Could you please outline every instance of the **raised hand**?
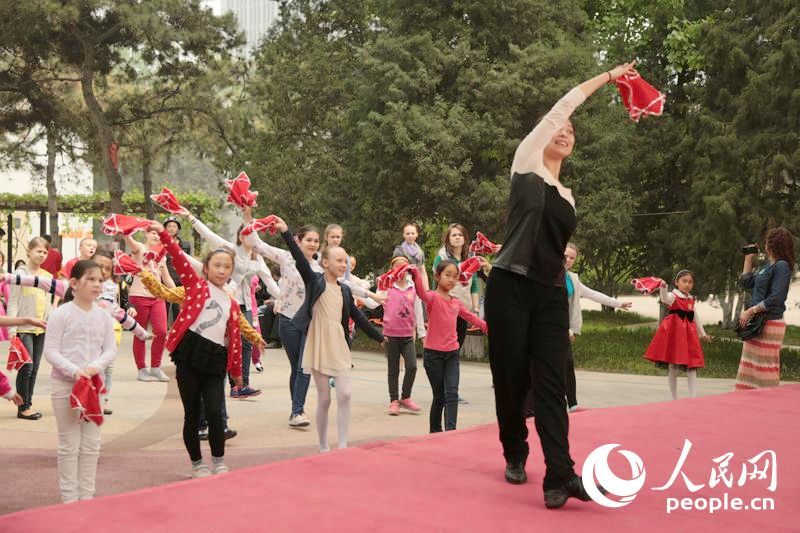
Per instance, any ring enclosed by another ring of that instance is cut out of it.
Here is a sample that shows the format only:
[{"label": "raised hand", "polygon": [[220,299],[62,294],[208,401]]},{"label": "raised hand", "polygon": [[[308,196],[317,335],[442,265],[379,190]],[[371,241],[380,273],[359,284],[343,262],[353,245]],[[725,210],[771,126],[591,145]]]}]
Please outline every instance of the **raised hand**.
[{"label": "raised hand", "polygon": [[620,65],[608,71],[611,77],[610,81],[613,81],[625,75],[632,75],[636,74],[635,66],[636,60]]},{"label": "raised hand", "polygon": [[276,216],[275,228],[279,231],[278,232],[282,233],[288,230],[288,226],[285,221],[281,218]]},{"label": "raised hand", "polygon": [[151,221],[151,223],[148,229],[148,231],[155,231],[159,233],[163,232],[164,231],[164,227],[160,222],[156,221]]}]

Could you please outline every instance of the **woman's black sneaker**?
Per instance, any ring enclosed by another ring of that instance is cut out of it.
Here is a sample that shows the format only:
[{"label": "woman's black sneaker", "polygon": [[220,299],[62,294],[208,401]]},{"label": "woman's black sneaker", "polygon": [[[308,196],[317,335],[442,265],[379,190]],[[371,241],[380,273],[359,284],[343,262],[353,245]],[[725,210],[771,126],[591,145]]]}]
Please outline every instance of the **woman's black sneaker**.
[{"label": "woman's black sneaker", "polygon": [[515,484],[523,484],[527,481],[527,477],[525,469],[525,461],[516,463],[507,462],[505,473],[505,478],[508,483]]},{"label": "woman's black sneaker", "polygon": [[[576,476],[560,487],[544,491],[544,498],[546,507],[550,509],[559,508],[565,504],[568,498],[573,497],[585,502],[591,501],[592,499],[585,489],[581,478]],[[600,493],[605,495],[606,491],[601,486],[597,486]]]}]

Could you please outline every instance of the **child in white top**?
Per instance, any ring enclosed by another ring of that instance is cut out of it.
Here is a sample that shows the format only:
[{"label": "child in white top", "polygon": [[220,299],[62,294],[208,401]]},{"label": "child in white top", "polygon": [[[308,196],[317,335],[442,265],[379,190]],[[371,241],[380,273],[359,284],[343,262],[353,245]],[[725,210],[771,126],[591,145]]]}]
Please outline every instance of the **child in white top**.
[{"label": "child in white top", "polygon": [[100,427],[92,422],[81,422],[78,411],[70,408],[70,395],[77,380],[82,377],[90,378],[103,372],[116,356],[116,344],[114,336],[114,320],[95,303],[101,292],[102,274],[98,264],[90,260],[83,260],[76,263],[71,272],[70,285],[75,298],[54,311],[47,322],[47,334],[44,345],[44,357],[53,367],[52,373],[51,398],[59,435],[58,456],[59,485],[62,501],[66,503],[93,498],[95,491],[95,479],[100,447]]}]

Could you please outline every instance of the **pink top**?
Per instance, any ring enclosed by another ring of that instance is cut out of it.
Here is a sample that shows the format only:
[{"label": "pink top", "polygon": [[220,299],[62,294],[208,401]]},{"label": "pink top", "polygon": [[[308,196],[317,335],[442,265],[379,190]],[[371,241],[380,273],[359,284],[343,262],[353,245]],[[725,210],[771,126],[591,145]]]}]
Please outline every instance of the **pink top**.
[{"label": "pink top", "polygon": [[416,319],[414,307],[416,296],[414,285],[409,284],[404,290],[394,285],[387,291],[388,299],[384,304],[383,329],[384,336],[395,337],[412,337],[414,333],[415,323]]},{"label": "pink top", "polygon": [[463,303],[456,298],[451,297],[446,299],[433,290],[425,291],[422,282],[421,277],[418,270],[414,269],[413,273],[416,291],[425,304],[428,314],[428,331],[423,345],[425,349],[447,352],[459,349],[456,326],[458,316],[481,329],[484,333],[488,333],[485,321],[467,310]]}]

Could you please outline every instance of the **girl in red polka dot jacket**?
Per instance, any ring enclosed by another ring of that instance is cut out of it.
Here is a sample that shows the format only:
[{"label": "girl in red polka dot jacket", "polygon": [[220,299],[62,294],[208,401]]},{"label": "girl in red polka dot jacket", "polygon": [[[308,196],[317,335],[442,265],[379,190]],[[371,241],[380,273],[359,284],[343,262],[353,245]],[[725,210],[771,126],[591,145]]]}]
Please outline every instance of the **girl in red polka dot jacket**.
[{"label": "girl in red polka dot jacket", "polygon": [[[224,289],[233,272],[234,256],[229,250],[220,249],[210,252],[203,261],[203,278],[196,272],[179,246],[158,222],[152,222],[149,230],[157,232],[169,255],[185,289],[185,300],[171,330],[167,334],[166,345],[176,366],[176,377],[184,412],[183,439],[192,463],[191,477],[201,477],[228,472],[224,462],[224,423],[221,410],[223,400],[225,376],[228,372],[238,387],[242,385],[242,345],[238,323],[240,307]],[[202,397],[209,426],[209,441],[212,457],[211,470],[202,460],[198,430]]]}]

